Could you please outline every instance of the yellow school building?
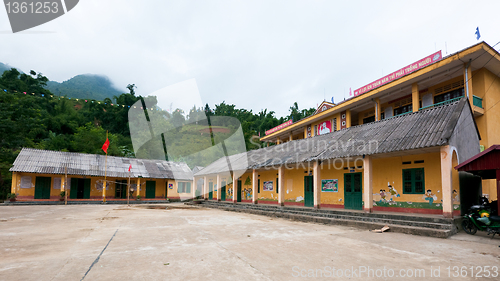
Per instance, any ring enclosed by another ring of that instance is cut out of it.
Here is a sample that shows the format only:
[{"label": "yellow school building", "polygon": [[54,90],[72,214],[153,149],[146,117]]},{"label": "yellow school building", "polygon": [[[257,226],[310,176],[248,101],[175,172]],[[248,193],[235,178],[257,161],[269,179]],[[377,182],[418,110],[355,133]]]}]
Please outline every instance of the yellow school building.
[{"label": "yellow school building", "polygon": [[22,201],[44,200],[49,201],[61,200],[61,191],[66,191],[68,200],[82,201],[91,200],[125,201],[129,197],[134,201],[139,195],[140,200],[169,200],[189,199],[192,193],[193,175],[191,169],[184,163],[176,163],[167,161],[129,158],[67,152],[23,148],[16,159],[11,169],[12,175],[11,193],[17,194],[17,200]]}]

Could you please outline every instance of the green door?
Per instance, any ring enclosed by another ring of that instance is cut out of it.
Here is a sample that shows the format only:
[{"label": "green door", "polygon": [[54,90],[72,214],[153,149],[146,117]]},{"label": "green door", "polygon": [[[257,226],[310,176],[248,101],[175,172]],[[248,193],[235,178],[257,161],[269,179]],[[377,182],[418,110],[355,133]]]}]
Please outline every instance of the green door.
[{"label": "green door", "polygon": [[241,202],[241,188],[242,184],[241,180],[238,180],[237,183],[237,202]]},{"label": "green door", "polygon": [[304,206],[307,207],[314,207],[314,200],[313,181],[313,176],[304,176]]},{"label": "green door", "polygon": [[221,184],[221,201],[225,201],[226,199],[226,183],[224,180]]},{"label": "green door", "polygon": [[71,178],[70,185],[70,199],[77,199],[78,185],[78,179],[76,178]]},{"label": "green door", "polygon": [[212,200],[213,198],[213,183],[211,182],[209,182],[209,199]]},{"label": "green door", "polygon": [[90,179],[81,179],[79,180],[83,182],[83,199],[90,199],[90,191],[91,183]]},{"label": "green door", "polygon": [[149,199],[153,199],[155,198],[156,182],[154,181],[147,181],[146,184],[146,193],[145,198]]},{"label": "green door", "polygon": [[51,182],[51,178],[49,177],[36,177],[35,188],[35,194],[34,199],[50,199]]},{"label": "green door", "polygon": [[349,173],[344,175],[344,209],[362,210],[363,206],[362,197],[362,178],[361,173]]}]

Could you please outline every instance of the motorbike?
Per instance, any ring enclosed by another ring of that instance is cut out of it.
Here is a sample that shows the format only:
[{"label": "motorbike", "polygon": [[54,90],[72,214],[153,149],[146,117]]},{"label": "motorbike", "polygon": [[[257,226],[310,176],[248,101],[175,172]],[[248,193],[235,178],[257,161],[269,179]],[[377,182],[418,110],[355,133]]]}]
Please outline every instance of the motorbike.
[{"label": "motorbike", "polygon": [[488,235],[492,234],[492,239],[496,234],[500,235],[500,216],[494,215],[498,212],[493,208],[493,204],[489,203],[486,198],[481,198],[481,205],[474,205],[470,207],[468,213],[464,215],[461,225],[463,230],[468,234],[474,235],[478,230],[482,231],[486,231]]}]

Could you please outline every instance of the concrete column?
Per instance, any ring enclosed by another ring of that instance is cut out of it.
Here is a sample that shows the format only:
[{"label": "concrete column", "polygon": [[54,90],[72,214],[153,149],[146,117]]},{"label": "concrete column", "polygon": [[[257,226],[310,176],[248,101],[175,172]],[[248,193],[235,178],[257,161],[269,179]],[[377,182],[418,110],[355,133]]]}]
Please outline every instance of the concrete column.
[{"label": "concrete column", "polygon": [[442,192],[443,202],[442,204],[443,216],[447,218],[453,218],[453,210],[452,191],[453,187],[452,182],[452,152],[449,145],[445,146],[442,146],[440,150],[441,168],[441,178]]},{"label": "concrete column", "polygon": [[276,144],[279,144],[277,145],[281,144],[281,141],[279,137],[278,136]]},{"label": "concrete column", "polygon": [[206,176],[204,177],[203,190],[203,198],[206,200],[208,200],[208,188],[209,190],[208,183],[208,177]]},{"label": "concrete column", "polygon": [[136,194],[136,198],[140,195],[141,179],[142,178],[138,178],[137,181]]},{"label": "concrete column", "polygon": [[278,186],[277,184],[278,190],[278,202],[280,206],[284,206],[285,199],[285,195],[286,191],[284,189],[284,173],[285,169],[284,166],[280,166],[278,170]]},{"label": "concrete column", "polygon": [[[193,177],[192,188],[192,197],[193,199],[196,198],[196,194],[197,184],[196,179],[197,181],[196,177]],[[166,191],[167,189],[167,194],[165,194],[165,197],[167,197],[168,193],[168,180],[167,180],[165,185],[167,186]]]},{"label": "concrete column", "polygon": [[371,213],[373,208],[373,174],[371,156],[367,155],[365,155],[363,159],[363,193],[364,211],[368,213]]},{"label": "concrete column", "polygon": [[321,163],[319,162],[314,162],[313,169],[313,182],[314,202],[314,206],[315,210],[320,208],[321,200]]},{"label": "concrete column", "polygon": [[221,178],[220,174],[217,174],[217,201],[221,201]]},{"label": "concrete column", "polygon": [[381,105],[380,100],[381,99],[377,98],[375,100],[376,103],[375,108],[375,115],[376,119],[374,120],[378,121],[381,120]]},{"label": "concrete column", "polygon": [[292,141],[293,140],[293,136],[291,132],[290,131],[289,137],[289,141]]},{"label": "concrete column", "polygon": [[304,129],[304,138],[305,140],[308,136],[307,135],[307,126],[305,126]]},{"label": "concrete column", "polygon": [[11,189],[11,193],[17,193],[17,172],[13,172],[12,175]]},{"label": "concrete column", "polygon": [[497,168],[496,173],[496,181],[497,193],[497,203],[498,209],[496,210],[500,210],[500,200],[499,201],[498,199],[500,199],[500,169],[499,171]]},{"label": "concrete column", "polygon": [[253,168],[252,179],[252,202],[253,204],[257,204],[258,202],[258,198],[257,200],[258,194],[258,174],[256,170],[254,169]]},{"label": "concrete column", "polygon": [[412,86],[412,106],[413,112],[417,112],[419,109],[419,88],[417,83],[413,83]]},{"label": "concrete column", "polygon": [[235,172],[233,172],[233,193],[232,191],[233,197],[233,203],[237,203],[238,182],[238,177],[237,177]]},{"label": "concrete column", "polygon": [[269,142],[265,142],[267,143],[267,147],[269,147],[270,143]]},{"label": "concrete column", "polygon": [[351,113],[350,109],[347,109],[346,112],[346,128],[347,128],[351,127]]}]

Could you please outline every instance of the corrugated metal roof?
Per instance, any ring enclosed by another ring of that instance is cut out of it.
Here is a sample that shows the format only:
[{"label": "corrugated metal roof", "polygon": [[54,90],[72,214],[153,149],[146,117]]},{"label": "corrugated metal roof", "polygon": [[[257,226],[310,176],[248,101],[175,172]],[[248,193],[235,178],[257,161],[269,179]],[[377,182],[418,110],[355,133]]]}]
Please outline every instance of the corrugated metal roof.
[{"label": "corrugated metal roof", "polygon": [[231,171],[252,169],[322,160],[379,154],[438,146],[447,145],[463,109],[467,101],[465,97],[459,101],[445,105],[415,112],[349,128],[320,136],[287,142],[283,144],[250,151],[219,159],[194,175],[198,176]]},{"label": "corrugated metal roof", "polygon": [[[10,171],[15,172],[21,172],[47,174],[64,174],[66,166],[68,175],[99,176],[104,176],[105,171],[106,156],[100,155],[54,151],[27,148],[23,148],[14,162]],[[182,180],[192,180],[193,174],[190,168],[184,163],[180,163],[158,160],[127,158],[121,157],[107,156],[107,168],[106,175],[110,177],[120,177],[125,178],[129,176],[128,167],[132,164],[131,177],[179,179]]]}]

